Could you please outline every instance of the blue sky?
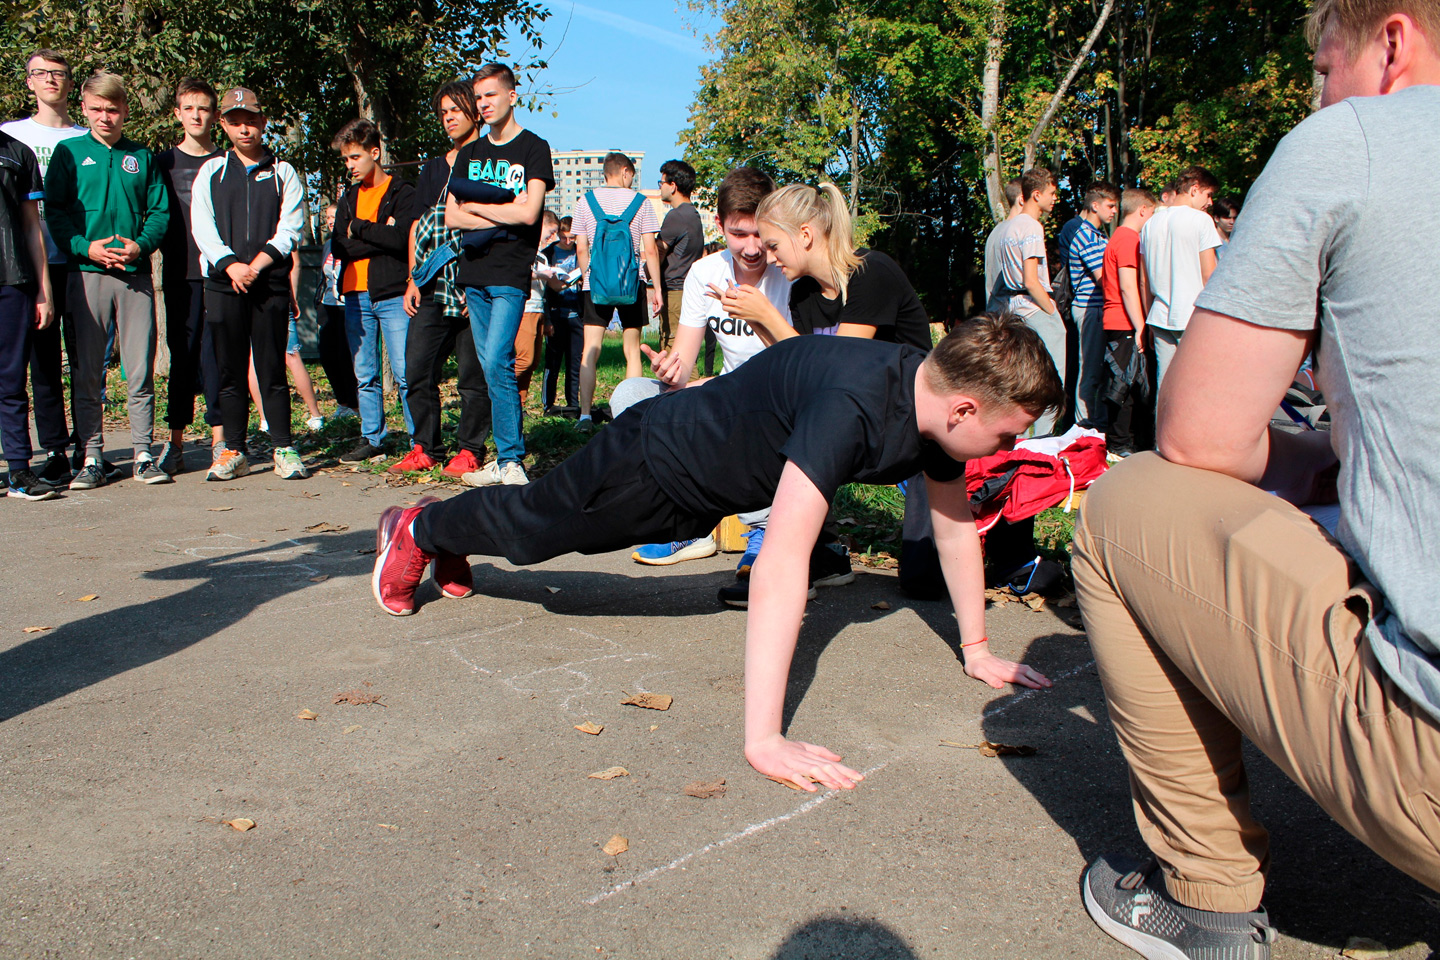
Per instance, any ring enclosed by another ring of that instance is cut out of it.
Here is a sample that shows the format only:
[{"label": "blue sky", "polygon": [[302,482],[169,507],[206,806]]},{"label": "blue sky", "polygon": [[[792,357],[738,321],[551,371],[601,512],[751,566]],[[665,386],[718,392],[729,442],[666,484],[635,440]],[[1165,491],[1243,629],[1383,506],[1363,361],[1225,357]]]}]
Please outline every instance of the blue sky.
[{"label": "blue sky", "polygon": [[[550,0],[551,17],[543,24],[541,55],[550,65],[536,76],[537,85],[554,91],[545,110],[520,114],[521,123],[547,140],[553,150],[618,148],[646,153],[637,187],[655,188],[660,163],[684,155],[677,134],[689,125],[689,109],[698,83],[699,67],[710,59],[706,39],[719,23],[707,14],[693,13],[684,0]],[[508,53],[513,60],[526,60],[535,52],[521,39],[511,39]]]}]

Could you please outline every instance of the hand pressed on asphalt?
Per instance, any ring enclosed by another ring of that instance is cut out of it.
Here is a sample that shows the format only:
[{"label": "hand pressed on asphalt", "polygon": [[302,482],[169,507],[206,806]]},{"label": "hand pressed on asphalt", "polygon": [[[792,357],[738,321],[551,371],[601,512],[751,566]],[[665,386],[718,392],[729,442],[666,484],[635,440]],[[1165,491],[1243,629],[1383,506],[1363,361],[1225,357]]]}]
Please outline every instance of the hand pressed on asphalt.
[{"label": "hand pressed on asphalt", "polygon": [[807,792],[815,792],[817,784],[832,789],[851,789],[864,778],[863,774],[840,763],[841,757],[820,746],[800,741],[788,741],[778,733],[746,748],[746,757],[751,766],[763,775],[792,782]]},{"label": "hand pressed on asphalt", "polygon": [[966,655],[964,665],[965,672],[973,678],[983,681],[993,688],[1001,689],[1005,683],[1012,683],[1035,689],[1052,687],[1052,681],[1029,666],[988,654],[979,654],[971,653]]}]

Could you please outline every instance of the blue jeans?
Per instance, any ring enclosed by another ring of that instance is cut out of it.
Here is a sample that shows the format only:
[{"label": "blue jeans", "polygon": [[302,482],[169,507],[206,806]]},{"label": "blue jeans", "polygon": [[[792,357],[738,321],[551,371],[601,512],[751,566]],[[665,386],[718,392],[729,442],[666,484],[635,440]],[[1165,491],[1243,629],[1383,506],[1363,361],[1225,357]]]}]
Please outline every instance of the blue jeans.
[{"label": "blue jeans", "polygon": [[403,297],[398,296],[372,302],[367,292],[345,293],[345,325],[357,382],[362,437],[377,447],[387,435],[381,365],[381,341],[382,337],[401,398],[406,431],[413,433],[413,424],[406,399],[405,356],[409,319],[403,307]]},{"label": "blue jeans", "polygon": [[527,292],[519,288],[506,286],[464,287],[475,348],[483,369],[491,402],[492,433],[496,446],[498,463],[521,462],[525,454],[521,417],[522,412],[515,370],[515,342],[520,326]]}]

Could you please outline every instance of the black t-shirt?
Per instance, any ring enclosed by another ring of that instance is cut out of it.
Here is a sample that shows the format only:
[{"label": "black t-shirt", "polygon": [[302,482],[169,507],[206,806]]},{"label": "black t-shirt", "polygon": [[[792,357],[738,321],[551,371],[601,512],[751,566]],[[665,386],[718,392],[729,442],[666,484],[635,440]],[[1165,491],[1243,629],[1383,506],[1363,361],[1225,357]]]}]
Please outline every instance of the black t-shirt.
[{"label": "black t-shirt", "polygon": [[201,166],[209,160],[222,154],[220,149],[203,156],[193,156],[175,147],[159,153],[157,161],[169,198],[169,224],[162,244],[163,268],[166,276],[197,280],[203,279],[199,264],[199,250],[191,232],[191,207],[194,182]]},{"label": "black t-shirt", "polygon": [[9,134],[0,131],[0,284],[14,286],[35,283],[37,279],[24,230],[22,207],[27,200],[43,200],[43,182],[36,157],[31,148]]},{"label": "black t-shirt", "polygon": [[863,261],[850,278],[845,301],[824,298],[817,280],[805,276],[793,284],[790,295],[790,310],[794,328],[801,334],[834,334],[841,323],[853,323],[875,326],[875,340],[908,344],[927,351],[933,347],[928,317],[908,279],[895,261],[883,252],[861,248],[856,251]]},{"label": "black t-shirt", "polygon": [[[456,157],[453,175],[510,189],[516,195],[523,193],[529,180],[541,180],[549,191],[555,186],[549,143],[527,130],[523,130],[508,142],[497,145],[484,136],[461,148]],[[530,225],[506,225],[505,229],[518,238],[498,238],[478,253],[468,249],[462,254],[457,271],[459,285],[471,287],[510,286],[529,292],[531,282],[531,268],[534,263],[542,230],[541,217]]]},{"label": "black t-shirt", "polygon": [[425,161],[415,185],[417,201],[417,216],[438,205],[442,207],[446,204],[447,187],[451,174],[451,166],[444,154]]},{"label": "black t-shirt", "polygon": [[685,278],[690,268],[704,253],[704,233],[700,216],[693,204],[687,202],[671,209],[665,216],[658,236],[667,246],[668,250],[661,267],[666,290],[683,290]]},{"label": "black t-shirt", "polygon": [[916,424],[914,379],[926,353],[913,347],[845,337],[800,337],[785,339],[759,353],[732,372],[696,387],[675,391],[636,405],[634,415],[643,416],[642,444],[647,463],[664,493],[685,509],[699,516],[726,515],[759,509],[771,504],[786,460],[794,462],[829,501],[845,483],[894,484],[923,471],[934,480],[948,482],[964,477],[964,463],[953,460],[934,442],[921,438]]}]

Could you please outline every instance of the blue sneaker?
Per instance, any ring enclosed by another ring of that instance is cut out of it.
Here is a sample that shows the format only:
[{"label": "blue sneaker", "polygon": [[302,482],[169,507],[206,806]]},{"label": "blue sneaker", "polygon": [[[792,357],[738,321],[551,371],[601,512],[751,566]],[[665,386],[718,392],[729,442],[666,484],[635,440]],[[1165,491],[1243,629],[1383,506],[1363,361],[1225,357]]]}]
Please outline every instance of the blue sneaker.
[{"label": "blue sneaker", "polygon": [[712,556],[718,551],[713,534],[702,538],[659,544],[644,545],[632,552],[632,559],[640,563],[650,565],[668,565],[690,560]]},{"label": "blue sneaker", "polygon": [[748,545],[737,566],[736,573],[737,578],[744,579],[748,578],[752,567],[757,558],[763,543],[765,528],[754,528],[747,533]]}]

